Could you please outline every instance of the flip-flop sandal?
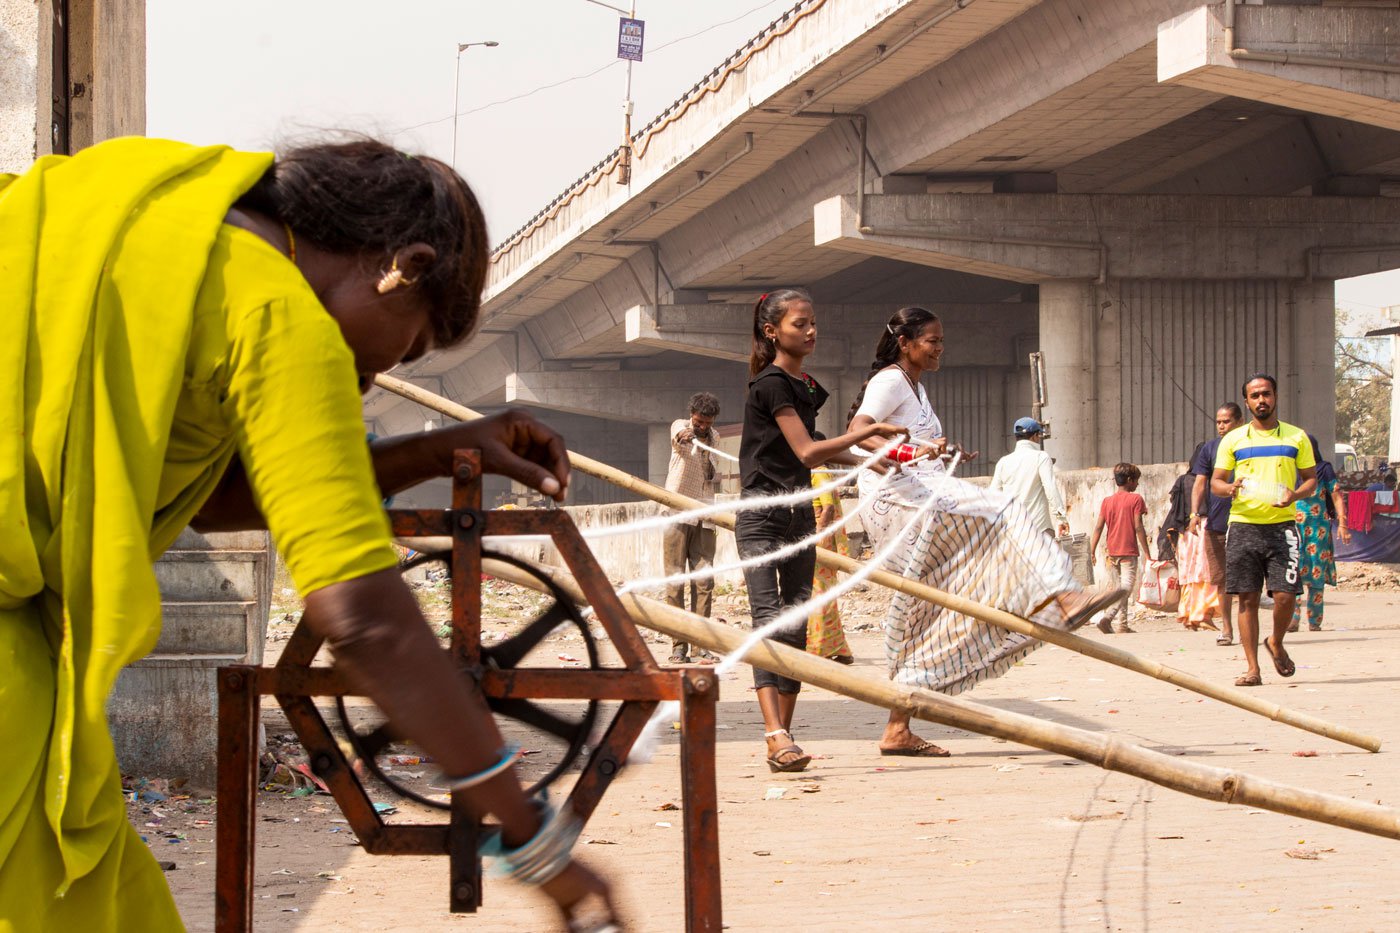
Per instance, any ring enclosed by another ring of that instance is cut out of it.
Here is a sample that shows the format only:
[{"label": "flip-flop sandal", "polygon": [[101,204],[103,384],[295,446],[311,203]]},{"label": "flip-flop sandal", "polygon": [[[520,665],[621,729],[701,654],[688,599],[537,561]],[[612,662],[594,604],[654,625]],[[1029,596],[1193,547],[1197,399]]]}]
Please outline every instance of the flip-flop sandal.
[{"label": "flip-flop sandal", "polygon": [[1262,685],[1262,677],[1258,674],[1246,674],[1237,678],[1234,683],[1236,687],[1250,687]]},{"label": "flip-flop sandal", "polygon": [[1233,638],[1226,636],[1217,637],[1216,644],[1219,646],[1229,646],[1233,644]]},{"label": "flip-flop sandal", "polygon": [[951,756],[951,752],[929,741],[923,741],[919,745],[910,747],[889,749],[881,748],[879,753],[883,756],[896,756],[926,758],[942,758]]},{"label": "flip-flop sandal", "polygon": [[844,665],[853,665],[855,660],[853,656],[849,655],[836,655],[828,659]]},{"label": "flip-flop sandal", "polygon": [[[811,760],[811,756],[807,754],[798,746],[794,744],[782,748],[767,757],[767,761],[771,772],[799,772],[804,770]],[[784,756],[795,756],[786,758]]]},{"label": "flip-flop sandal", "polygon": [[675,665],[688,664],[692,662],[688,655],[676,654],[673,653],[668,659],[667,663]]},{"label": "flip-flop sandal", "polygon": [[708,650],[702,649],[695,655],[694,663],[701,665],[714,665],[718,663],[720,659]]},{"label": "flip-flop sandal", "polygon": [[1271,637],[1264,639],[1263,645],[1271,658],[1276,669],[1280,676],[1287,678],[1294,676],[1296,667],[1285,649],[1282,660],[1271,643]]},{"label": "flip-flop sandal", "polygon": [[1082,607],[1066,618],[1066,631],[1073,631],[1089,621],[1092,616],[1107,609],[1126,595],[1126,591],[1122,589],[1115,589],[1103,592],[1092,598]]}]

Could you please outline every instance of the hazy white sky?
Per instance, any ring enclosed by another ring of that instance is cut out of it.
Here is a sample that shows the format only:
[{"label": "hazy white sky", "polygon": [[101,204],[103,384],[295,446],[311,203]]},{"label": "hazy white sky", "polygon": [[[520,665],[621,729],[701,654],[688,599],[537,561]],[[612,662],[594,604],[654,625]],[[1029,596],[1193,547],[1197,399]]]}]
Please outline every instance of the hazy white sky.
[{"label": "hazy white sky", "polygon": [[[492,242],[500,242],[609,152],[621,139],[624,64],[616,59],[617,14],[582,0],[518,0],[514,4],[476,0],[400,0],[390,3],[353,0],[267,0],[147,0],[148,80],[148,134],[260,150],[323,129],[352,129],[386,137],[402,148],[450,159],[452,149],[453,78],[457,43],[496,39],[498,48],[470,48],[462,56],[457,166],[473,185],[487,213]],[[796,0],[639,0],[637,15],[646,22],[647,60],[633,67],[634,129],[646,123]],[[1357,331],[1382,325],[1375,309],[1400,304],[1400,270],[1338,283],[1338,304],[1350,309]],[[496,103],[559,82],[568,82],[518,100]]]},{"label": "hazy white sky", "polygon": [[[472,47],[462,54],[457,168],[470,180],[486,210],[492,242],[500,242],[607,154],[621,139],[625,63],[616,59],[618,14],[582,0],[518,0],[512,3],[453,0],[400,0],[390,3],[355,0],[242,0],[232,3],[203,0],[147,0],[148,133],[200,143],[226,143],[243,148],[265,149],[320,129],[350,129],[387,137],[401,148],[449,159],[452,151],[453,77],[457,43],[494,39],[498,48]],[[797,0],[638,0],[637,16],[646,22],[646,61],[633,66],[634,129],[642,126]],[[513,102],[483,106],[597,70],[597,74]]]}]

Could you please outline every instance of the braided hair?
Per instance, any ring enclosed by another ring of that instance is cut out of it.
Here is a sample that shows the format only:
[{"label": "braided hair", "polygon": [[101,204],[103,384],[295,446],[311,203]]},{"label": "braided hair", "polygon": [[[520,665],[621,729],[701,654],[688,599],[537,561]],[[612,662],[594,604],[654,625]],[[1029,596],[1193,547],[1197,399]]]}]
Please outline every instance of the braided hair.
[{"label": "braided hair", "polygon": [[848,414],[848,422],[854,418],[862,402],[870,379],[878,372],[898,362],[900,355],[899,337],[911,341],[917,339],[926,326],[939,320],[936,314],[922,307],[910,306],[898,310],[888,321],[877,345],[874,360]]}]

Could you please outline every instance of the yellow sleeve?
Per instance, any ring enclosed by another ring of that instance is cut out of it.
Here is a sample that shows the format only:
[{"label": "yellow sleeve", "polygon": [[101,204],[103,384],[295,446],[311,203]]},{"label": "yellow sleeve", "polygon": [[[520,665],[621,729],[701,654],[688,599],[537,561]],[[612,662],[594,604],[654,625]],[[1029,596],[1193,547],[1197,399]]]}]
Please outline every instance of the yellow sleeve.
[{"label": "yellow sleeve", "polygon": [[1299,445],[1296,463],[1298,469],[1304,469],[1317,466],[1317,461],[1313,453],[1312,444],[1306,433],[1299,431]]},{"label": "yellow sleeve", "polygon": [[231,348],[229,388],[225,405],[251,489],[302,597],[320,588],[394,566],[397,560],[373,470],[364,428],[353,357],[333,320],[309,290],[269,300],[243,313],[231,312],[228,321]]}]

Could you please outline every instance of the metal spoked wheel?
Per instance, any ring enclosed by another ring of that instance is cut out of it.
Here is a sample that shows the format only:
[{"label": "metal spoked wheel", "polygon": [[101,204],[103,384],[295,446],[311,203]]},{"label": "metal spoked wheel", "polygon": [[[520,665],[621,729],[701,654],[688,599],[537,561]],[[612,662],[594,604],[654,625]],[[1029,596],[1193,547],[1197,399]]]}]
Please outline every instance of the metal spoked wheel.
[{"label": "metal spoked wheel", "polygon": [[[590,699],[579,712],[575,703],[567,711],[532,700],[487,698],[488,705],[496,715],[519,724],[502,723],[502,732],[533,752],[524,762],[545,772],[526,789],[533,797],[570,769],[584,752],[597,720],[599,701]],[[482,666],[487,670],[514,670],[560,626],[572,624],[582,638],[588,665],[595,670],[599,667],[598,647],[584,616],[555,584],[529,564],[505,553],[482,551],[482,557],[508,563],[540,581],[554,600],[538,615],[518,627],[499,642],[481,648]],[[405,785],[393,772],[389,757],[392,744],[404,738],[376,707],[355,726],[342,696],[336,698],[337,709],[344,733],[367,770],[398,795],[437,809],[449,809],[449,804]],[[417,554],[399,567],[403,573],[429,563],[440,562],[451,572],[450,552]]]}]

